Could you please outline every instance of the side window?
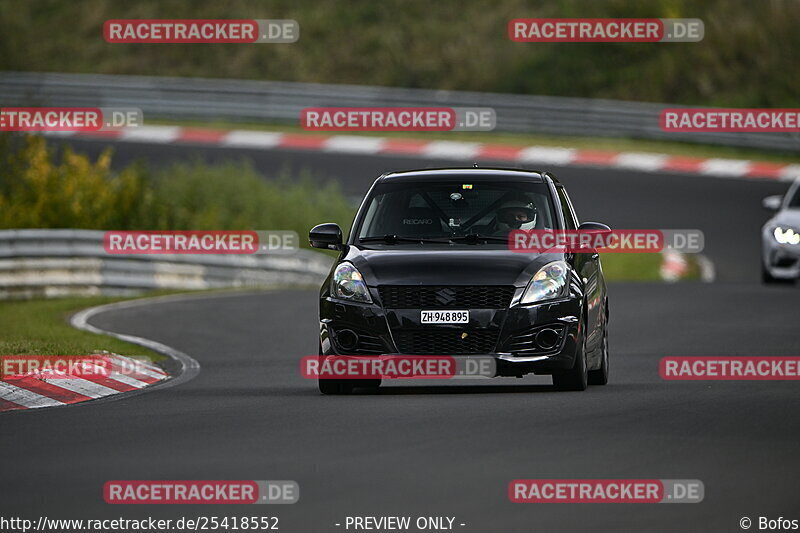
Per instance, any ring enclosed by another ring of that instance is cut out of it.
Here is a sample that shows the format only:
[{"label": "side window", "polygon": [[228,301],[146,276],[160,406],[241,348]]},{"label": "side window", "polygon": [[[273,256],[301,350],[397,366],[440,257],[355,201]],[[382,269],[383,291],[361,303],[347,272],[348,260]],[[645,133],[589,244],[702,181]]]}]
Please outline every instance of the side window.
[{"label": "side window", "polygon": [[794,190],[795,189],[793,197],[790,200],[787,207],[795,208],[800,207],[800,184],[794,186]]},{"label": "side window", "polygon": [[570,201],[563,187],[557,185],[557,191],[562,211],[564,215],[566,229],[571,230],[577,229],[578,222]]}]

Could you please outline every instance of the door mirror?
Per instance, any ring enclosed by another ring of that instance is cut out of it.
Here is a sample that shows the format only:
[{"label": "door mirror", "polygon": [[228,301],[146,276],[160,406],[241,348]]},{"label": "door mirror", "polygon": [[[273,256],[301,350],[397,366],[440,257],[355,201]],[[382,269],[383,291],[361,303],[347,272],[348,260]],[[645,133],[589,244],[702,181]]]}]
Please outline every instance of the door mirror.
[{"label": "door mirror", "polygon": [[338,224],[332,223],[327,223],[314,226],[309,233],[309,239],[310,245],[314,248],[338,250],[342,249],[342,231]]},{"label": "door mirror", "polygon": [[782,204],[783,199],[783,195],[775,195],[766,197],[762,200],[762,204],[763,208],[771,211],[775,211],[779,210]]},{"label": "door mirror", "polygon": [[579,231],[589,232],[596,233],[603,235],[607,235],[611,232],[611,228],[607,225],[597,222],[583,222],[578,228]]}]

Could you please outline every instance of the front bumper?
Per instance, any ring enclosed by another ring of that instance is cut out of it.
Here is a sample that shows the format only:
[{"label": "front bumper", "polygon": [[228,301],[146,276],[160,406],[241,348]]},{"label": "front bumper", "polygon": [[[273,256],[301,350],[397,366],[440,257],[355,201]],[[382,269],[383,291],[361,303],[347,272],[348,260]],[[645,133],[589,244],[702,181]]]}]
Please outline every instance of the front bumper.
[{"label": "front bumper", "polygon": [[772,277],[779,279],[795,279],[800,278],[800,245],[782,244],[775,241],[771,234],[767,233],[763,236],[763,241],[762,260],[764,267]]},{"label": "front bumper", "polygon": [[522,306],[516,305],[503,309],[470,309],[470,321],[466,324],[433,325],[420,323],[420,309],[383,309],[379,304],[358,304],[325,297],[320,300],[320,343],[323,355],[411,355],[490,356],[496,360],[497,375],[510,376],[532,373],[548,374],[560,370],[572,368],[577,350],[583,311],[580,297],[574,296],[546,303]]}]

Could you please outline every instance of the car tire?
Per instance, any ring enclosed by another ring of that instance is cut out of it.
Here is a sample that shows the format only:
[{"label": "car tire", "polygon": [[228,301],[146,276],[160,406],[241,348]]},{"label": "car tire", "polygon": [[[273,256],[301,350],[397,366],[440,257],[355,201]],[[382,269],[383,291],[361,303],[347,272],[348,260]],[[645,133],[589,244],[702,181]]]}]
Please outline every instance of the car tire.
[{"label": "car tire", "polygon": [[790,279],[778,278],[774,277],[770,274],[768,269],[762,264],[761,271],[761,275],[762,283],[766,285],[791,285],[795,283],[795,279]]},{"label": "car tire", "polygon": [[382,382],[380,379],[372,380],[345,380],[319,379],[318,384],[320,392],[326,395],[347,395],[352,393],[355,388],[363,388],[367,389],[376,394]]},{"label": "car tire", "polygon": [[[354,388],[352,380],[324,379],[318,379],[318,387],[320,392],[325,395],[344,395],[351,394]],[[318,352],[321,364],[325,357],[322,353],[321,340],[319,343]]]},{"label": "car tire", "polygon": [[382,383],[382,379],[376,379],[374,380],[360,380],[360,383],[355,384],[358,387],[362,387],[368,389],[370,393],[377,393]]},{"label": "car tire", "polygon": [[603,337],[601,348],[601,365],[599,369],[588,371],[588,385],[606,385],[608,382],[609,362],[608,345],[608,335],[607,328],[604,326]]},{"label": "car tire", "polygon": [[319,379],[318,381],[319,391],[325,395],[347,395],[352,393],[354,388],[350,380],[326,379]]},{"label": "car tire", "polygon": [[779,280],[775,278],[770,274],[768,269],[762,263],[761,268],[761,275],[762,283],[767,284],[774,284],[779,282]]},{"label": "car tire", "polygon": [[588,385],[588,369],[586,357],[586,336],[584,331],[581,335],[580,346],[578,350],[573,367],[566,371],[557,372],[552,375],[553,384],[558,390],[571,391],[582,391],[586,389]]}]

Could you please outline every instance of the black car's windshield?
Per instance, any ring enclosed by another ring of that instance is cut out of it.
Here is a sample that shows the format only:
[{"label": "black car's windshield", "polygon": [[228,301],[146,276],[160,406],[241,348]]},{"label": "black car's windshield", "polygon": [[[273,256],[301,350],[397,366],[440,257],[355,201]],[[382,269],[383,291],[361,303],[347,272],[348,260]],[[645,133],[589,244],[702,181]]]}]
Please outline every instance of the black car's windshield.
[{"label": "black car's windshield", "polygon": [[412,242],[461,242],[469,244],[501,243],[513,229],[555,229],[554,216],[548,188],[545,183],[517,182],[466,179],[462,181],[420,181],[378,184],[373,191],[359,226],[358,237],[361,242],[383,242],[387,243]]}]

